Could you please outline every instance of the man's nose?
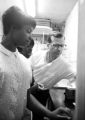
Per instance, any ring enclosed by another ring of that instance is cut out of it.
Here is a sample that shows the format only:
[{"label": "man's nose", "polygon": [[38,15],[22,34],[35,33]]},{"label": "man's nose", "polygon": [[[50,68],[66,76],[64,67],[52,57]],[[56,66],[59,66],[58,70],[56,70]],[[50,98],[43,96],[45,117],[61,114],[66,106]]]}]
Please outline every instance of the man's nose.
[{"label": "man's nose", "polygon": [[31,33],[28,33],[27,35],[28,39],[30,37],[32,37]]},{"label": "man's nose", "polygon": [[33,39],[30,35],[28,39],[31,41],[33,40]]},{"label": "man's nose", "polygon": [[32,37],[29,37],[29,46],[33,47],[34,45],[34,41]]},{"label": "man's nose", "polygon": [[32,37],[31,33],[28,33],[26,37],[27,37],[27,38],[29,42]]}]

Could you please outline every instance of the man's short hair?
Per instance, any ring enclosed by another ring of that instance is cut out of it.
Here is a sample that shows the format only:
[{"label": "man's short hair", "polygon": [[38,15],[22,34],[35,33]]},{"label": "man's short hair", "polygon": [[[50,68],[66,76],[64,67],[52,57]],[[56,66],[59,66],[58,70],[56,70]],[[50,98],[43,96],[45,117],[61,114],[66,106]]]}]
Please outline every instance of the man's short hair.
[{"label": "man's short hair", "polygon": [[2,16],[3,30],[3,31],[6,36],[9,32],[12,26],[15,26],[16,28],[20,28],[24,26],[25,25],[29,25],[31,28],[31,25],[34,29],[36,27],[36,23],[33,17],[27,15],[21,10],[17,7],[15,6],[10,7],[8,10],[6,10]]},{"label": "man's short hair", "polygon": [[54,36],[57,38],[62,38],[64,36],[60,33],[59,32],[58,34]]}]

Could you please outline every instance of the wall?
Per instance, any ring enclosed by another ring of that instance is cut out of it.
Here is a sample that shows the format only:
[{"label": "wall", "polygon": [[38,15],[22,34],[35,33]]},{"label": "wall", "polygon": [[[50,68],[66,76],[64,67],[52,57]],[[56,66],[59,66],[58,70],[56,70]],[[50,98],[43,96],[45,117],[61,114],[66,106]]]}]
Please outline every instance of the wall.
[{"label": "wall", "polygon": [[76,100],[76,118],[75,116],[74,120],[84,120],[85,118],[85,0],[79,0],[80,4],[79,5],[79,22],[78,37],[78,57],[77,55],[78,61],[78,68],[77,66],[78,70],[77,83]]},{"label": "wall", "polygon": [[77,0],[36,0],[37,2],[37,6],[36,10],[37,12],[37,16],[38,16],[42,18],[50,18],[55,19],[60,22],[60,21],[64,21],[67,17],[70,12],[75,4]]},{"label": "wall", "polygon": [[66,44],[67,46],[64,55],[65,53],[65,56],[72,65],[74,70],[76,71],[77,57],[77,47],[78,33],[78,3],[76,3],[76,5],[74,7],[67,20],[65,30],[65,36]]}]

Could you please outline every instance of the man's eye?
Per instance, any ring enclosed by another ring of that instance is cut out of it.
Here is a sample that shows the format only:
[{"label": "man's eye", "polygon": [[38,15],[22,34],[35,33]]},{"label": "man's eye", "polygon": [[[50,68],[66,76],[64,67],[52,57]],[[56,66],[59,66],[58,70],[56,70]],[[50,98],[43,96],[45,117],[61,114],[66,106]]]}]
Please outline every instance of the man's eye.
[{"label": "man's eye", "polygon": [[29,29],[25,30],[28,32],[26,33],[31,33],[31,30]]},{"label": "man's eye", "polygon": [[58,45],[53,45],[54,47],[58,47]]}]

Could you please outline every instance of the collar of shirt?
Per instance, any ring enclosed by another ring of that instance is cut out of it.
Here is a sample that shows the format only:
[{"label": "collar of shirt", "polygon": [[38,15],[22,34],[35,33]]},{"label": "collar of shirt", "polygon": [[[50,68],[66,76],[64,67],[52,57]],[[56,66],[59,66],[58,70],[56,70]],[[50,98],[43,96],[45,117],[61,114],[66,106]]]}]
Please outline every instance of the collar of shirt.
[{"label": "collar of shirt", "polygon": [[8,56],[12,56],[13,55],[17,57],[18,51],[17,49],[16,52],[12,52],[7,49],[2,45],[0,43],[0,52],[1,52]]}]

